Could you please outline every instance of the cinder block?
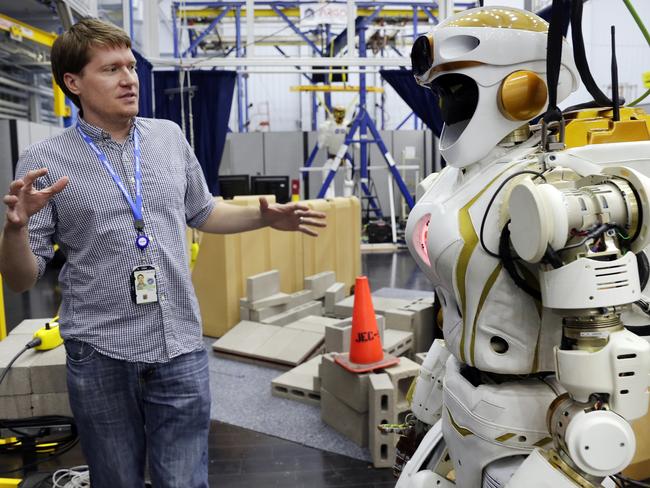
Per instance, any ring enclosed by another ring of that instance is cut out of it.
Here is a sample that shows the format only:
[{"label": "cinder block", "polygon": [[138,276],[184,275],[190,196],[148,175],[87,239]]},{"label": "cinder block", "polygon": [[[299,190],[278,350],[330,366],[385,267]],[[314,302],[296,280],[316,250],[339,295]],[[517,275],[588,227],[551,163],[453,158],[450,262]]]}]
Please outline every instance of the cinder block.
[{"label": "cinder block", "polygon": [[252,303],[261,299],[272,296],[280,291],[280,275],[278,270],[272,270],[267,272],[248,277],[246,281],[247,289],[247,300]]},{"label": "cinder block", "polygon": [[[326,352],[350,352],[351,330],[352,318],[347,318],[335,323],[328,324],[325,330],[325,348]],[[381,341],[384,342],[385,325],[385,321],[384,317],[380,315],[376,315],[376,319]]]},{"label": "cinder block", "polygon": [[274,307],[280,305],[286,305],[291,301],[291,296],[288,294],[280,292],[273,295],[256,301],[250,302],[249,307],[253,310],[259,310],[270,307]]},{"label": "cinder block", "polygon": [[62,345],[53,349],[45,351],[35,351],[34,357],[29,366],[31,383],[31,393],[36,394],[63,393],[67,392],[66,371],[66,354],[64,346]]},{"label": "cinder block", "polygon": [[350,439],[362,448],[368,446],[368,417],[367,413],[360,413],[351,408],[339,399],[325,389],[321,387],[321,419],[333,428]]},{"label": "cinder block", "polygon": [[398,410],[408,408],[408,403],[406,399],[406,396],[414,379],[419,373],[420,366],[413,361],[405,357],[401,357],[399,363],[383,370],[390,378],[396,393],[395,400],[395,405]]},{"label": "cinder block", "polygon": [[246,320],[250,320],[250,312],[249,308],[242,306],[240,306],[240,321]]},{"label": "cinder block", "polygon": [[[24,352],[13,364],[2,383],[0,383],[0,396],[7,396],[32,394],[29,367],[37,351],[32,349]],[[4,373],[11,360],[24,348],[25,344],[31,340],[30,336],[19,334],[17,335],[10,335],[0,342],[0,372]]]},{"label": "cinder block", "polygon": [[286,305],[278,305],[276,306],[270,307],[258,310],[249,310],[249,316],[251,321],[262,322],[269,318],[282,313],[286,310]]},{"label": "cinder block", "polygon": [[4,396],[0,396],[0,418],[9,419],[32,417],[31,399],[31,395],[27,394],[21,394],[23,395]]},{"label": "cinder block", "polygon": [[395,448],[398,438],[398,434],[389,434],[383,433],[378,429],[378,425],[389,423],[396,423],[398,419],[395,403],[395,390],[388,374],[383,373],[371,375],[369,379],[369,448],[374,466],[379,468],[392,467],[395,461],[396,450]]},{"label": "cinder block", "polygon": [[68,395],[67,393],[47,393],[45,394],[35,394],[31,395],[32,416],[56,415],[72,416]]},{"label": "cinder block", "polygon": [[325,329],[325,348],[326,352],[348,352],[350,348],[351,319],[346,319],[333,324],[327,325]]},{"label": "cinder block", "polygon": [[41,319],[32,319],[24,320],[15,327],[15,328],[10,331],[9,335],[27,335],[31,338],[36,331],[52,320],[51,318],[45,318]]},{"label": "cinder block", "polygon": [[311,290],[303,290],[290,294],[290,299],[287,308],[293,308],[304,304],[312,300],[313,300],[313,294]]},{"label": "cinder block", "polygon": [[368,408],[368,378],[370,373],[355,374],[346,370],[334,361],[336,353],[328,353],[323,356],[320,367],[321,389],[325,389],[355,411],[362,413],[367,412]]},{"label": "cinder block", "polygon": [[322,357],[320,354],[274,379],[271,383],[272,393],[273,396],[299,401],[307,404],[320,405],[320,382],[315,381],[318,376],[318,372]]},{"label": "cinder block", "polygon": [[304,278],[304,288],[312,291],[313,299],[319,299],[324,297],[327,289],[335,283],[335,273],[332,271],[326,271],[310,276]]},{"label": "cinder block", "polygon": [[311,315],[322,315],[322,304],[318,301],[312,301],[302,305],[264,319],[260,321],[267,324],[282,326],[295,322],[304,317]]},{"label": "cinder block", "polygon": [[324,301],[326,313],[334,314],[334,308],[336,303],[344,299],[346,295],[346,288],[344,283],[336,283],[330,286],[325,292],[325,299]]},{"label": "cinder block", "polygon": [[382,343],[383,351],[394,356],[402,356],[412,349],[413,345],[413,334],[414,333],[390,329],[386,329],[384,332],[384,340]]}]

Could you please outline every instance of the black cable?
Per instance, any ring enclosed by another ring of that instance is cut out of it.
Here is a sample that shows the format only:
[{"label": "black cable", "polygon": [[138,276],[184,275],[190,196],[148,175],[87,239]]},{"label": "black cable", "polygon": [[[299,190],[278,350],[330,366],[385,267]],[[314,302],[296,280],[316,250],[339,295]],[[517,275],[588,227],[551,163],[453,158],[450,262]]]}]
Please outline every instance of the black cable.
[{"label": "black cable", "polygon": [[542,173],[531,170],[523,170],[512,174],[507,177],[500,185],[492,196],[488,204],[482,219],[479,235],[480,244],[484,251],[493,257],[498,258],[502,257],[498,254],[493,252],[486,247],[483,236],[485,223],[491,207],[493,204],[496,197],[503,188],[507,182],[517,176],[524,174],[532,174],[543,179],[546,182],[544,175]]},{"label": "black cable", "polygon": [[508,221],[502,230],[499,245],[499,252],[504,269],[506,270],[517,286],[537,301],[541,300],[541,292],[538,290],[530,286],[520,274],[516,267],[515,260],[510,251],[510,236],[509,225],[510,221]]},{"label": "black cable", "polygon": [[563,23],[563,0],[553,0],[547,40],[547,52],[546,67],[548,94],[548,107],[546,112],[543,117],[545,122],[560,121],[562,117],[562,113],[557,106],[557,90],[561,61],[563,37],[562,33]]},{"label": "black cable", "polygon": [[16,354],[9,363],[0,377],[0,384],[1,384],[13,364],[22,354],[28,350],[41,344],[41,338],[35,338],[26,344],[23,349]]}]

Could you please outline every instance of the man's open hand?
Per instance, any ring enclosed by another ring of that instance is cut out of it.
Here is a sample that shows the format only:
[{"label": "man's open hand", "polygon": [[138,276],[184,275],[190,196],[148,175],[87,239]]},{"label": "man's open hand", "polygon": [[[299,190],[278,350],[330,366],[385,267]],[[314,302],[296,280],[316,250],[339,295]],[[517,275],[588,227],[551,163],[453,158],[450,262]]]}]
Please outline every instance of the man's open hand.
[{"label": "man's open hand", "polygon": [[319,234],[312,228],[326,228],[325,217],[324,213],[311,210],[306,205],[298,203],[278,204],[269,204],[265,197],[259,197],[261,217],[265,224],[275,229],[285,231],[298,231],[311,236],[316,236]]}]

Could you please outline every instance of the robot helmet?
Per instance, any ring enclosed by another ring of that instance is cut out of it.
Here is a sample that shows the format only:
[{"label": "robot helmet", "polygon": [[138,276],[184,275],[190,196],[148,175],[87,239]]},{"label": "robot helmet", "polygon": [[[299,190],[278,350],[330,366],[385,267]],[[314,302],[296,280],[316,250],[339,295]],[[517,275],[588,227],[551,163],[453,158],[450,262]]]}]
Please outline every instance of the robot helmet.
[{"label": "robot helmet", "polygon": [[[413,45],[411,56],[414,75],[420,85],[430,88],[437,95],[444,125],[440,141],[440,152],[450,166],[462,168],[482,159],[510,132],[544,112],[548,102],[546,78],[546,53],[548,24],[535,14],[520,9],[505,7],[483,7],[463,11],[443,21],[428,35],[419,37]],[[558,103],[578,88],[579,77],[568,42],[564,38],[557,94]]]},{"label": "robot helmet", "polygon": [[344,119],[346,114],[346,110],[345,107],[339,105],[333,107],[332,114],[337,124],[338,124],[342,123]]}]

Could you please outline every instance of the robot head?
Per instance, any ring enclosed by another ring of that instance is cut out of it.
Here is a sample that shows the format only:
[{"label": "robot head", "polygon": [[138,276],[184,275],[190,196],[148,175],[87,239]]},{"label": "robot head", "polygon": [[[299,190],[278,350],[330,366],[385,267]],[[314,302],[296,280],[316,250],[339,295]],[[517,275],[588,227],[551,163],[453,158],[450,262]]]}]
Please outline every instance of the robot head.
[{"label": "robot head", "polygon": [[332,112],[334,119],[337,124],[341,124],[344,120],[346,113],[346,109],[342,106],[334,106]]},{"label": "robot head", "polygon": [[[462,11],[439,24],[430,34],[418,38],[412,48],[411,57],[414,75],[420,85],[430,88],[437,94],[444,124],[440,142],[440,152],[449,165],[460,168],[467,166],[485,157],[510,132],[544,112],[548,102],[546,78],[546,52],[548,24],[535,14],[519,9],[504,7],[484,7]],[[558,103],[578,88],[578,74],[568,42],[564,40],[557,95]]]}]

